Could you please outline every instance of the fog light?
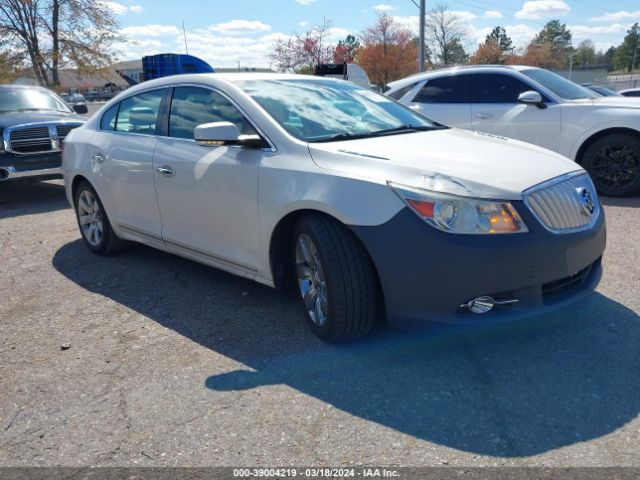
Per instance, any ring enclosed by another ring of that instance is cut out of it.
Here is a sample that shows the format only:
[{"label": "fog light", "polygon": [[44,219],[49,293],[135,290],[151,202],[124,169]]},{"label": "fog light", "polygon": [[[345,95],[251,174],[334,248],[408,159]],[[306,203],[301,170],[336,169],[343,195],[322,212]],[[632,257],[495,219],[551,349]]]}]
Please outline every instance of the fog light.
[{"label": "fog light", "polygon": [[518,303],[519,299],[497,300],[494,299],[490,296],[480,296],[468,302],[464,303],[460,306],[461,309],[470,311],[476,314],[483,314],[489,312],[495,307],[507,307],[512,306]]}]

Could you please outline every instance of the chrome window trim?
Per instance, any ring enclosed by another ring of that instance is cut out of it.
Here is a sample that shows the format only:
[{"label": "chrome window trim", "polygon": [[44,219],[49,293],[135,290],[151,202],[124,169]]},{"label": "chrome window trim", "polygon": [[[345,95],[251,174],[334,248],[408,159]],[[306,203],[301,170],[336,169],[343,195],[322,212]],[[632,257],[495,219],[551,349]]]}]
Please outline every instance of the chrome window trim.
[{"label": "chrome window trim", "polygon": [[[601,204],[594,185],[587,172],[583,170],[577,170],[551,179],[530,187],[522,192],[523,201],[529,210],[539,223],[548,231],[555,234],[570,234],[582,232],[592,229],[597,222],[601,214]],[[586,177],[591,185],[592,189],[596,196],[596,200],[594,203],[594,211],[588,224],[576,228],[556,229],[548,227],[529,202],[529,195],[536,192],[580,176]]]},{"label": "chrome window trim", "polygon": [[[35,122],[23,124],[12,125],[4,129],[2,136],[3,147],[5,152],[20,156],[29,156],[56,153],[60,153],[61,151],[59,138],[57,130],[57,126],[75,126],[75,128],[82,126],[83,123],[73,119],[62,119],[58,121],[40,122]],[[12,131],[22,130],[32,128],[38,128],[41,127],[46,127],[48,130],[51,149],[34,152],[22,152],[14,151],[11,147],[11,143],[10,136]]]}]

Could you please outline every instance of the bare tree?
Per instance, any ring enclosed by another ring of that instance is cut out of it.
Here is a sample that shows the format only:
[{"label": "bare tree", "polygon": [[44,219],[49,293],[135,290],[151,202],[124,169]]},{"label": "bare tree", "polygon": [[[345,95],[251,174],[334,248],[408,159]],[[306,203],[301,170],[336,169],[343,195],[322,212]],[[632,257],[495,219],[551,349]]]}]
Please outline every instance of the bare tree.
[{"label": "bare tree", "polygon": [[329,41],[329,36],[332,25],[332,21],[328,18],[324,18],[322,24],[314,25],[302,34],[295,34],[295,36],[286,40],[280,39],[275,43],[270,58],[277,64],[277,68],[282,71],[293,71],[301,73],[310,73],[315,65],[325,63],[329,63],[333,61],[336,46]]},{"label": "bare tree", "polygon": [[113,11],[102,0],[0,0],[0,34],[12,52],[28,60],[38,82],[42,85],[54,87],[59,85],[59,69],[69,65],[82,71],[92,71],[104,67],[113,60],[108,47],[121,38],[117,35],[118,24]]},{"label": "bare tree", "polygon": [[428,12],[425,21],[425,26],[427,38],[436,48],[439,57],[444,64],[450,64],[456,56],[456,50],[466,36],[464,27],[461,23],[459,16],[449,10],[448,4],[441,4],[437,5]]}]

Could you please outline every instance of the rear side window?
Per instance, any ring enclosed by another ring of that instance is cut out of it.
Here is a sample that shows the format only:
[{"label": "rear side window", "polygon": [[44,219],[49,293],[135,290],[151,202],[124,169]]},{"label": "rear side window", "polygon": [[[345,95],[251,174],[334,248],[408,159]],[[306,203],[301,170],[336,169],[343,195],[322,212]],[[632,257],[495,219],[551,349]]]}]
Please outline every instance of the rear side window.
[{"label": "rear side window", "polygon": [[412,83],[397,90],[393,92],[388,94],[388,96],[396,100],[399,100],[412,89],[415,85],[415,83]]},{"label": "rear side window", "polygon": [[194,87],[176,87],[174,91],[171,105],[169,123],[169,136],[178,138],[193,139],[196,126],[207,123],[216,122],[230,122],[236,125],[242,134],[255,134],[256,132],[240,111],[225,97],[213,91],[204,88]]},{"label": "rear side window", "polygon": [[152,91],[130,97],[121,101],[114,130],[122,132],[148,134],[155,134],[156,128],[156,123],[160,106],[165,90]]},{"label": "rear side window", "polygon": [[430,78],[417,94],[412,102],[425,103],[471,103],[469,75],[452,75],[444,77],[431,79]]},{"label": "rear side window", "polygon": [[105,130],[114,131],[116,123],[116,118],[118,111],[119,103],[116,104],[109,108],[103,115],[100,122],[100,129]]},{"label": "rear side window", "polygon": [[478,103],[517,103],[519,94],[536,89],[518,79],[511,76],[499,74],[476,74],[477,81]]}]

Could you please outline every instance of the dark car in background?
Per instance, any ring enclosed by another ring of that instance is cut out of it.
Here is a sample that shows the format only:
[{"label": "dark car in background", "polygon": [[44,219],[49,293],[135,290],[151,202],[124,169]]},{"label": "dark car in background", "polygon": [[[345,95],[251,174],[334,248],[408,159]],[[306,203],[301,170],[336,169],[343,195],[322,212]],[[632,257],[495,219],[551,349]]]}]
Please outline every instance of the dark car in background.
[{"label": "dark car in background", "polygon": [[0,85],[0,134],[2,138],[0,145],[0,183],[10,180],[27,178],[39,180],[62,177],[61,162],[61,153],[64,139],[71,130],[81,125],[86,119],[78,115],[87,113],[87,105],[80,104],[70,107],[63,99],[53,92],[43,87],[11,85]]},{"label": "dark car in background", "polygon": [[607,87],[600,85],[592,83],[583,83],[582,86],[603,96],[621,96],[621,94]]}]

